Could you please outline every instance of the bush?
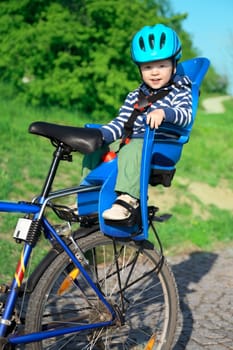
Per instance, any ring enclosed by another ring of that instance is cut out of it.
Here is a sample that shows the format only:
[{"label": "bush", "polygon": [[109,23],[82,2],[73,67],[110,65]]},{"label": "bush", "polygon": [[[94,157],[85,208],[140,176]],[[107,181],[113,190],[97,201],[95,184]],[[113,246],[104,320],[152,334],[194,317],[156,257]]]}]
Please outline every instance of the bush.
[{"label": "bush", "polygon": [[37,106],[51,106],[55,105],[67,108],[74,107],[97,118],[107,114],[112,117],[116,114],[128,91],[136,87],[140,78],[137,67],[132,63],[130,56],[130,42],[134,33],[146,24],[151,25],[161,22],[174,28],[180,35],[183,45],[183,58],[189,58],[195,55],[190,36],[182,30],[182,21],[187,15],[174,15],[170,9],[169,0],[165,1],[138,0],[126,2],[122,0],[54,0],[22,0],[0,1],[0,41],[1,45],[0,68],[1,79],[5,82],[13,84],[17,93],[26,103]]}]

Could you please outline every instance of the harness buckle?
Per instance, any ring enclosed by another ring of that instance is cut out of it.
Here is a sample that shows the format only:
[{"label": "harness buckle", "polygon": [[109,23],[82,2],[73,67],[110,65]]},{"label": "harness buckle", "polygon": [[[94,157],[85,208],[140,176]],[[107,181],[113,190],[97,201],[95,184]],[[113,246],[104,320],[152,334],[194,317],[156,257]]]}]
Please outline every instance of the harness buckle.
[{"label": "harness buckle", "polygon": [[153,104],[150,102],[145,98],[142,99],[137,101],[134,105],[134,109],[135,109],[140,112],[144,112],[146,109],[147,108]]}]

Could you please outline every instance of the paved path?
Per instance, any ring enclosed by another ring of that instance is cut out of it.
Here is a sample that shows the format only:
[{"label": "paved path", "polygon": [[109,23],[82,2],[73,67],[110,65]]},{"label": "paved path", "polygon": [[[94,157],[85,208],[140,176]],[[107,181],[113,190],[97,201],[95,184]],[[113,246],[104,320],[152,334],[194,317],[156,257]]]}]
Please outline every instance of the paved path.
[{"label": "paved path", "polygon": [[225,109],[224,108],[223,102],[227,100],[232,98],[232,96],[219,96],[217,97],[213,97],[205,99],[202,104],[207,113],[224,113]]},{"label": "paved path", "polygon": [[[168,259],[171,262],[178,286],[180,298],[181,313],[179,323],[177,340],[176,344],[172,350],[233,350],[233,246],[226,249],[215,252],[197,252],[182,256]],[[223,101],[232,98],[232,96],[218,96],[220,97],[210,98],[203,101],[203,106],[208,113],[224,113]]]},{"label": "paved path", "polygon": [[178,286],[180,296],[181,314],[179,325],[177,342],[173,350],[225,350],[233,349],[233,246],[226,249],[215,253],[207,252],[195,252],[185,256],[172,258],[167,259],[171,262]]}]

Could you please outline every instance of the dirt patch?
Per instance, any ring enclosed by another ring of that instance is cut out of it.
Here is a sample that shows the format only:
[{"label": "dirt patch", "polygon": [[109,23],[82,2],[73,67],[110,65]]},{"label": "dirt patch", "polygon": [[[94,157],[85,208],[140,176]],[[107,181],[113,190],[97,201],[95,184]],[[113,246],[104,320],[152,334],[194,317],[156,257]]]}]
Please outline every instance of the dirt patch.
[{"label": "dirt patch", "polygon": [[[179,186],[173,186],[166,188],[150,187],[149,192],[149,203],[158,206],[162,212],[169,210],[177,204],[186,204],[192,207],[194,215],[199,215],[204,219],[208,219],[209,215],[207,205],[213,205],[220,209],[227,210],[233,212],[233,191],[229,187],[227,181],[221,181],[217,187],[212,187],[206,183],[196,182],[189,183],[187,180],[179,178],[178,182],[184,186],[185,190]],[[206,210],[204,209],[202,204],[206,205]]]},{"label": "dirt patch", "polygon": [[229,210],[233,212],[233,192],[231,189],[227,188],[222,184],[221,184],[217,187],[212,187],[207,184],[198,182],[194,183],[193,183],[188,186],[189,191],[199,198],[204,204],[209,205],[214,205],[219,208]]}]

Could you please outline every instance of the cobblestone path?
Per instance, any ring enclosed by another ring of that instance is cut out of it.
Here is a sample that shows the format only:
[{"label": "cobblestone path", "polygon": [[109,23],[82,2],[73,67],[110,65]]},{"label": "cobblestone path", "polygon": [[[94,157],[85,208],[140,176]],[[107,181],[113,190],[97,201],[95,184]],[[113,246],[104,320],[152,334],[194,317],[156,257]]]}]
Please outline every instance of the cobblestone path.
[{"label": "cobblestone path", "polygon": [[181,313],[179,323],[177,341],[173,350],[225,350],[233,349],[233,246],[224,250],[216,252],[195,252],[185,256],[167,259],[171,264],[175,275],[179,290]]}]

